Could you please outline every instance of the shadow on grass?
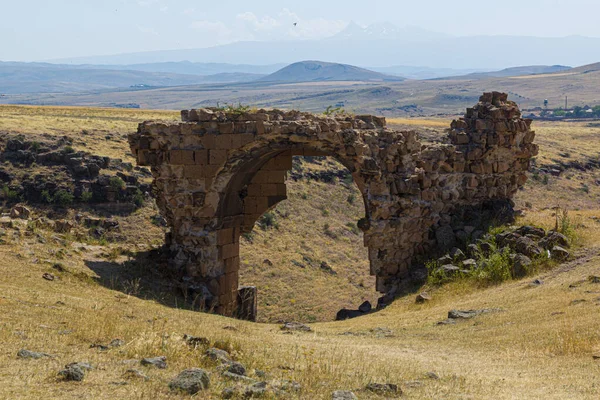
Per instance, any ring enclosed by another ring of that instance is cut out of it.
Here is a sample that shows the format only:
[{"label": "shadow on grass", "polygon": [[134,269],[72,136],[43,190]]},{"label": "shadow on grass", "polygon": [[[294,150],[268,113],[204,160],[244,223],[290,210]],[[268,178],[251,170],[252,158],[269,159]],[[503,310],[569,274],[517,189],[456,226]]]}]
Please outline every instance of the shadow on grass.
[{"label": "shadow on grass", "polygon": [[172,308],[185,309],[199,311],[203,310],[192,299],[188,297],[186,288],[181,284],[169,273],[168,264],[168,254],[162,249],[129,254],[129,259],[125,261],[107,261],[89,260],[85,261],[86,266],[98,276],[95,281],[104,287],[121,292],[126,295],[135,297],[145,300],[151,300]]}]

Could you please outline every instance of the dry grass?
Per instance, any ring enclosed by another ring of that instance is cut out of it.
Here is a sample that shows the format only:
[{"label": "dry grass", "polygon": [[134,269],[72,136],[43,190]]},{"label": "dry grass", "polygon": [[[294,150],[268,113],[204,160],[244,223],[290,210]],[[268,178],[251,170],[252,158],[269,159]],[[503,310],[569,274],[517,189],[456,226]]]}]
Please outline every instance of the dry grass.
[{"label": "dry grass", "polygon": [[[105,245],[74,243],[72,238],[41,230],[28,235],[23,225],[17,237],[9,228],[0,249],[0,333],[0,398],[13,399],[53,398],[114,399],[152,399],[185,398],[168,390],[167,382],[185,367],[204,367],[211,371],[212,388],[198,398],[220,398],[221,389],[229,385],[199,351],[188,348],[180,338],[185,333],[223,342],[251,372],[256,368],[266,371],[271,379],[292,379],[302,383],[303,390],[289,398],[330,400],[333,389],[354,389],[360,399],[383,398],[359,390],[371,381],[399,383],[408,399],[599,399],[597,379],[600,364],[591,357],[600,351],[600,285],[586,282],[588,275],[600,275],[598,207],[594,176],[574,172],[570,180],[565,175],[546,184],[532,181],[516,198],[519,208],[531,203],[520,223],[531,223],[549,228],[554,226],[553,205],[566,205],[579,235],[577,252],[587,257],[539,276],[545,283],[536,288],[527,285],[533,277],[480,290],[457,282],[436,290],[430,303],[416,306],[413,296],[402,298],[381,312],[353,320],[312,324],[315,333],[285,335],[277,325],[249,323],[172,307],[159,290],[134,277],[150,265],[139,265],[140,271],[130,271],[120,247],[138,253],[159,244],[163,230],[148,222],[155,211],[150,204],[120,222],[126,240]],[[253,245],[243,245],[242,283],[258,282],[261,296],[273,298],[268,312],[278,316],[291,312],[294,318],[314,312],[327,314],[341,303],[369,293],[343,285],[356,285],[361,269],[366,276],[366,256],[359,236],[340,234],[335,241],[323,231],[326,222],[334,232],[342,232],[346,222],[362,215],[358,196],[353,206],[346,202],[349,189],[314,182],[289,184],[289,199],[277,209],[279,229],[257,230]],[[543,155],[564,151],[559,148],[566,141],[584,153],[590,140],[575,125],[537,126]],[[14,108],[12,122],[7,122],[6,109],[1,107],[0,129],[39,133],[45,124],[25,116],[47,112]],[[452,308],[500,308],[504,310],[450,326],[435,326]],[[81,384],[57,381],[56,373],[66,362],[89,361],[96,367]],[[326,261],[340,273],[331,277],[318,269],[293,267],[289,263],[305,253]],[[166,370],[149,370],[124,360],[166,354],[170,368]],[[91,124],[90,142],[102,143],[96,132],[110,131],[110,110],[104,110]],[[35,361],[18,360],[15,353],[22,348],[54,354],[55,358]],[[151,378],[150,382],[134,381],[122,386],[124,371],[141,367]],[[94,343],[106,343],[117,337],[126,341],[125,347],[102,352],[88,347]],[[65,133],[76,136],[83,128],[76,117],[63,117]],[[145,118],[144,112],[115,110],[115,115],[127,114],[133,120]],[[41,279],[44,272],[56,274],[60,279],[52,282]],[[123,155],[128,149],[124,140],[113,140]],[[573,183],[587,182],[592,189],[586,194]],[[565,141],[553,141],[552,135],[569,131]],[[136,122],[128,121],[118,134],[126,134]],[[311,307],[328,302],[335,304],[325,311]],[[439,381],[424,377],[430,370],[440,375]],[[51,266],[59,261],[67,272],[59,272]],[[272,260],[274,267],[264,268],[263,259]],[[387,329],[392,332],[391,338],[376,334]],[[327,206],[328,217],[320,208]]]}]

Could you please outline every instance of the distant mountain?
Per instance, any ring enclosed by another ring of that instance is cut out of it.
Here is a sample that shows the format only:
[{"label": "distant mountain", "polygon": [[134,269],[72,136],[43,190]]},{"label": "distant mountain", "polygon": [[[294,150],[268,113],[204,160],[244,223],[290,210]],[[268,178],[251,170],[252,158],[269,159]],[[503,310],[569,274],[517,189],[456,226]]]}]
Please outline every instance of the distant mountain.
[{"label": "distant mountain", "polygon": [[559,65],[548,66],[542,65],[537,65],[533,66],[524,66],[507,68],[498,71],[482,72],[468,74],[461,76],[453,76],[452,79],[479,79],[496,78],[518,76],[522,76],[542,74],[550,74],[572,70],[572,67]]},{"label": "distant mountain", "polygon": [[111,70],[88,65],[84,66],[76,66],[36,63],[0,62],[0,93],[5,94],[31,93],[74,92],[80,91],[135,87],[139,88],[173,86],[213,83],[220,83],[243,82],[255,80],[264,75],[241,73],[224,73],[206,76],[190,75],[159,72],[152,72],[125,70]]},{"label": "distant mountain", "polygon": [[289,65],[274,73],[260,79],[261,82],[307,82],[340,81],[375,81],[379,82],[390,81],[402,81],[404,78],[396,76],[387,75],[350,65],[317,61],[303,61]]},{"label": "distant mountain", "polygon": [[[584,65],[599,61],[595,58],[600,52],[600,38],[578,36],[558,37],[542,37],[486,35],[463,37],[449,36],[414,27],[398,27],[390,23],[374,24],[364,27],[351,23],[341,32],[327,39],[316,40],[246,41],[205,48],[157,51],[53,60],[57,63],[78,64],[106,64],[112,68],[116,65],[133,65],[138,68],[137,64],[166,63],[187,61],[191,63],[220,63],[246,65],[290,64],[299,60],[321,60],[365,67],[399,65],[425,65],[431,68],[443,68],[476,71],[500,70],[508,65]],[[178,66],[174,66],[169,72],[203,74]],[[224,72],[249,72],[270,73],[274,71],[229,70]],[[450,72],[447,76],[463,75],[462,71],[457,74]]]},{"label": "distant mountain", "polygon": [[204,63],[185,61],[176,61],[174,62],[168,62],[150,63],[121,65],[117,64],[107,65],[83,65],[77,67],[84,67],[119,70],[130,70],[150,72],[161,72],[191,75],[200,75],[204,76],[228,73],[229,74],[239,74],[266,75],[275,72],[288,64],[283,63],[267,65],[234,64],[222,63]]},{"label": "distant mountain", "polygon": [[401,76],[408,79],[431,79],[452,76],[460,76],[480,72],[488,72],[480,69],[463,69],[441,68],[434,68],[422,66],[407,66],[395,65],[397,66],[381,67],[367,67],[367,69],[385,74]]}]

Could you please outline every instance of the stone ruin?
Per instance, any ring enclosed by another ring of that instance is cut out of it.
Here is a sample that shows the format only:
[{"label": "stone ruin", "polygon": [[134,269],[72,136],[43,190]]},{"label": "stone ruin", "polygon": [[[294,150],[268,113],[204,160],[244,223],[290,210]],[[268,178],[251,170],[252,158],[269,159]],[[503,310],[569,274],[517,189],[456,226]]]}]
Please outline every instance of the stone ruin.
[{"label": "stone ruin", "polygon": [[182,122],[145,122],[128,138],[139,165],[151,166],[154,179],[153,187],[157,203],[170,228],[165,241],[171,253],[171,271],[210,308],[220,314],[250,319],[256,317],[256,291],[247,287],[238,288],[239,255],[239,238],[242,233],[250,232],[261,215],[286,198],[286,174],[292,167],[292,156],[332,156],[348,168],[364,199],[365,217],[357,224],[363,232],[370,262],[370,273],[376,277],[377,290],[389,298],[425,278],[422,261],[461,243],[477,238],[491,221],[501,221],[512,216],[512,197],[526,181],[531,158],[538,153],[530,120],[521,118],[519,107],[503,93],[484,93],[477,105],[468,109],[464,117],[452,122],[444,143],[420,143],[414,131],[399,131],[387,128],[385,118],[367,115],[316,115],[296,111],[262,110],[249,112],[214,109],[182,110]]}]

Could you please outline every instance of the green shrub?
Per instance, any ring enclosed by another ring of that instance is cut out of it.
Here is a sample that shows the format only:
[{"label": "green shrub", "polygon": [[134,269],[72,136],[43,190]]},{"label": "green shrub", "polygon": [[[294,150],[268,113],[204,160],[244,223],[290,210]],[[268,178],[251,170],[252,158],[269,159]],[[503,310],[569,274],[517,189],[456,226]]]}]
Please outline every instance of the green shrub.
[{"label": "green shrub", "polygon": [[58,205],[61,206],[66,206],[72,204],[74,200],[74,195],[69,192],[65,190],[61,189],[54,194],[53,199],[53,203]]},{"label": "green shrub", "polygon": [[5,184],[2,188],[2,194],[4,199],[10,202],[13,202],[18,200],[19,199],[19,195],[17,191],[11,189],[6,185]]},{"label": "green shrub", "polygon": [[275,215],[274,213],[269,211],[269,212],[264,213],[260,218],[258,222],[259,226],[264,230],[274,227],[277,228],[276,220]]},{"label": "green shrub", "polygon": [[70,145],[68,145],[64,147],[62,151],[66,154],[71,154],[75,152],[75,149]]},{"label": "green shrub", "polygon": [[132,200],[134,204],[138,207],[141,207],[144,203],[144,196],[140,189],[137,189],[134,195]]},{"label": "green shrub", "polygon": [[93,197],[93,193],[89,191],[83,191],[80,198],[82,202],[86,202],[87,203],[91,202],[91,201]]},{"label": "green shrub", "polygon": [[357,197],[353,194],[349,194],[347,198],[347,202],[350,204],[354,204],[354,202],[356,198]]},{"label": "green shrub", "polygon": [[471,274],[476,280],[494,284],[503,282],[504,281],[512,279],[512,262],[510,258],[510,249],[506,248],[501,251],[497,250],[494,245],[493,252],[487,257],[479,257],[478,262],[479,268],[471,272]]},{"label": "green shrub", "polygon": [[51,204],[53,201],[53,196],[47,191],[49,190],[43,190],[41,193],[41,198],[42,202],[49,204]]},{"label": "green shrub", "polygon": [[118,191],[122,190],[125,186],[125,183],[120,177],[114,176],[109,179],[109,185],[113,190]]}]

